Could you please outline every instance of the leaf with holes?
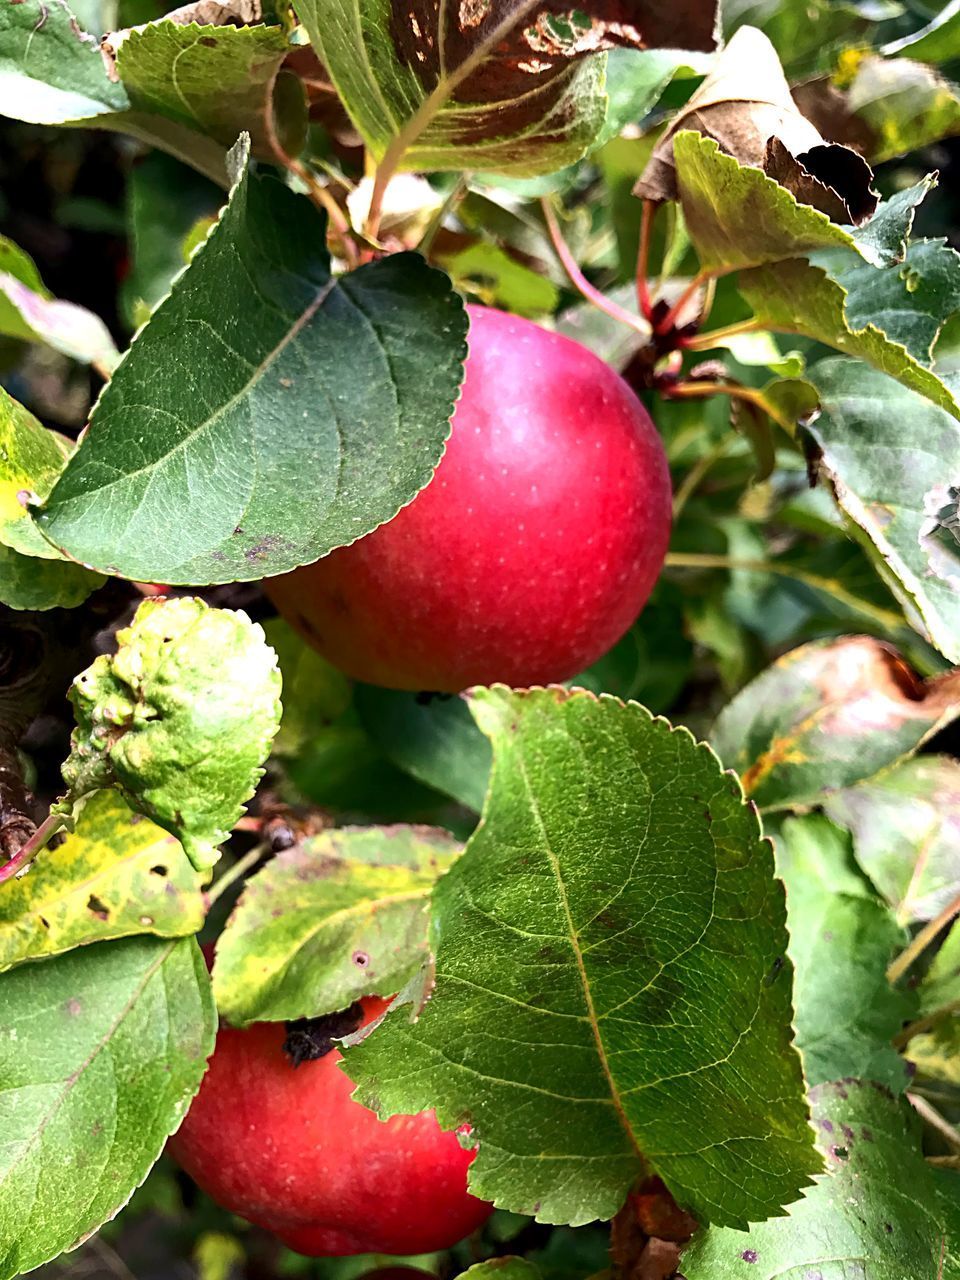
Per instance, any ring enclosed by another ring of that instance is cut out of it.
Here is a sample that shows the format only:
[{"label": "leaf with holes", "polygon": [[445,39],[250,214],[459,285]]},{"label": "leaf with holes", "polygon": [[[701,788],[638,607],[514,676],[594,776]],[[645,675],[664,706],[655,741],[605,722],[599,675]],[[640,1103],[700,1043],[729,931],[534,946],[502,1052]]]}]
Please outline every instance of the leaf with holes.
[{"label": "leaf with holes", "polygon": [[946,756],[922,756],[899,764],[827,798],[824,808],[833,820],[851,832],[856,859],[904,925],[932,920],[956,898],[960,881],[960,763]]},{"label": "leaf with holes", "polygon": [[201,876],[192,868],[176,838],[134,813],[116,792],[102,791],[92,794],[82,808],[76,828],[56,849],[42,854],[27,877],[11,882],[0,895],[0,971],[26,960],[59,954],[86,943],[144,933],[167,937],[187,936],[198,931],[205,920]]},{"label": "leaf with holes", "polygon": [[447,278],[415,254],[396,254],[337,278],[331,278],[323,215],[275,178],[244,171],[219,222],[130,349],[94,409],[89,430],[37,518],[46,537],[86,564],[142,580],[192,584],[256,579],[295,568],[363,535],[391,517],[429,481],[442,453],[463,370],[467,317]]},{"label": "leaf with holes", "polygon": [[[844,1280],[870,1276],[870,1280],[903,1280],[907,1277],[956,1280],[960,1272],[953,1263],[944,1270],[944,1258],[959,1248],[957,1213],[941,1202],[935,1172],[925,1161],[919,1145],[916,1121],[905,1102],[894,1100],[884,1088],[857,1080],[822,1084],[810,1091],[819,1145],[828,1168],[802,1200],[790,1207],[787,1216],[752,1226],[748,1233],[712,1228],[698,1234],[683,1255],[682,1270],[686,1280],[777,1280],[784,1276]],[[949,1197],[956,1203],[960,1180],[951,1173]]]},{"label": "leaf with holes", "polygon": [[817,449],[819,472],[831,483],[841,509],[864,534],[894,592],[919,615],[932,643],[953,662],[960,662],[960,533],[957,526],[957,501],[960,494],[960,426],[953,415],[924,400],[880,373],[849,360],[827,359],[808,371],[821,396],[821,415],[806,428]]},{"label": "leaf with holes", "polygon": [[212,1048],[216,1019],[204,962],[195,941],[138,938],[100,944],[38,963],[20,966],[2,976],[4,1027],[0,1039],[0,1280],[9,1280],[76,1246],[121,1209],[157,1159],[169,1135],[177,1128],[199,1084]]},{"label": "leaf with holes", "polygon": [[636,1176],[652,1167],[698,1219],[737,1223],[775,1213],[798,1194],[818,1166],[807,1121],[798,1056],[792,1046],[791,979],[782,888],[774,878],[772,853],[735,778],[722,772],[711,749],[635,704],[557,688],[516,693],[499,686],[472,694],[474,716],[493,744],[495,766],[482,821],[463,855],[434,890],[432,934],[436,984],[415,1025],[398,1009],[363,1043],[347,1051],[345,1065],[360,1101],[385,1115],[434,1108],[445,1128],[468,1123],[479,1148],[469,1176],[474,1193],[512,1210],[575,1225],[616,1213]]},{"label": "leaf with holes", "polygon": [[458,843],[445,832],[425,827],[345,828],[316,836],[282,853],[249,882],[218,943],[213,986],[218,1007],[228,1021],[240,1026],[257,1020],[285,1020],[319,1016],[345,1008],[365,993],[391,996],[408,982],[429,953],[427,940],[429,896],[434,884],[461,851]]},{"label": "leaf with holes", "polygon": [[922,682],[890,646],[867,636],[812,642],[785,655],[741,691],[719,715],[710,739],[724,763],[740,773],[745,791],[760,807],[779,809],[822,803],[825,795],[860,781],[912,754],[929,738],[960,715],[960,673],[954,672]]},{"label": "leaf with holes", "polygon": [[546,174],[578,159],[599,133],[606,118],[603,59],[596,52],[616,46],[713,49],[716,5],[710,0],[678,0],[668,7],[651,0],[625,5],[619,0],[590,0],[578,6],[555,0],[448,0],[442,3],[360,0],[302,0],[298,12],[351,117],[375,160],[389,153],[409,169],[467,169],[521,175]]}]

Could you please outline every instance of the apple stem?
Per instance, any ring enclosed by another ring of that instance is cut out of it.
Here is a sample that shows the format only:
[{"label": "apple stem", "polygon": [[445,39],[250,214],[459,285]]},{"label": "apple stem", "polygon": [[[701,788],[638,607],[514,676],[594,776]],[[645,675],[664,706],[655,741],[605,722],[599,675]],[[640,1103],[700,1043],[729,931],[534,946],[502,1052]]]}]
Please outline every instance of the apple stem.
[{"label": "apple stem", "polygon": [[636,275],[636,284],[638,304],[641,313],[647,321],[652,321],[652,303],[648,285],[650,247],[653,223],[658,207],[654,201],[645,199],[642,206],[641,224]]},{"label": "apple stem", "polygon": [[263,842],[255,846],[235,862],[228,870],[224,872],[204,895],[204,903],[208,910],[228,888],[241,879],[269,852],[270,846],[268,842]]},{"label": "apple stem", "polygon": [[929,1030],[938,1022],[960,1011],[960,997],[943,1005],[906,1026],[894,1037],[893,1044],[896,1049],[903,1049],[913,1037]]},{"label": "apple stem", "polygon": [[650,324],[640,316],[633,314],[606,297],[587,280],[580,269],[569,247],[563,237],[553,209],[546,196],[540,201],[548,230],[557,255],[574,286],[587,301],[619,322],[624,324],[648,339],[651,335]]},{"label": "apple stem", "polygon": [[721,345],[729,338],[742,334],[758,331],[762,327],[758,319],[752,318],[680,339],[679,345],[686,350],[695,351],[708,350],[713,347]]},{"label": "apple stem", "polygon": [[676,491],[673,504],[673,518],[675,522],[687,503],[713,465],[721,458],[736,436],[725,434],[715,446],[701,457],[690,469]]},{"label": "apple stem", "polygon": [[916,935],[902,952],[890,964],[886,973],[888,981],[892,984],[899,980],[942,930],[960,911],[960,895],[958,893],[936,917],[928,922]]},{"label": "apple stem", "polygon": [[428,225],[417,247],[417,251],[425,258],[429,258],[429,254],[435,238],[442,226],[444,220],[460,203],[467,191],[468,178],[467,174],[461,174]]},{"label": "apple stem", "polygon": [[35,858],[44,848],[52,837],[66,825],[66,820],[63,814],[52,811],[9,861],[0,867],[0,884],[24,874]]},{"label": "apple stem", "polygon": [[714,277],[714,273],[706,270],[700,270],[690,281],[677,300],[669,309],[656,326],[655,330],[658,335],[665,335],[676,326],[678,319],[684,308],[700,289],[708,285]]}]

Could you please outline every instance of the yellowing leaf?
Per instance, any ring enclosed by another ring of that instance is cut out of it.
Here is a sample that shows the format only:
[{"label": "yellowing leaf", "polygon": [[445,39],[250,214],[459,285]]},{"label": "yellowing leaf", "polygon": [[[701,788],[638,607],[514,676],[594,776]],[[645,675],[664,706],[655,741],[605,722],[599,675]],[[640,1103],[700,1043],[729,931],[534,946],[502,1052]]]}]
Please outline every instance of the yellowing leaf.
[{"label": "yellowing leaf", "polygon": [[75,832],[34,864],[29,874],[4,886],[0,894],[0,970],[27,960],[55,955],[87,943],[147,932],[171,938],[195,933],[203,923],[202,877],[192,868],[176,838],[132,811],[116,791],[101,791],[91,795],[82,809]]}]

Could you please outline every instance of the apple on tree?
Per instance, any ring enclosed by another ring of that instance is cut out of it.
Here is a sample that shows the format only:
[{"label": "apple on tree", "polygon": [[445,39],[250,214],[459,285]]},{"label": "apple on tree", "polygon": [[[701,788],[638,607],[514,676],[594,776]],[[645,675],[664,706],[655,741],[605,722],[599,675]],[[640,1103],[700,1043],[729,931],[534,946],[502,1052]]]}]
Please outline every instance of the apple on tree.
[{"label": "apple on tree", "polygon": [[352,677],[392,688],[456,692],[477,683],[543,684],[566,679],[595,661],[624,634],[644,605],[663,564],[670,534],[672,490],[662,443],[647,412],[627,384],[591,350],[529,321],[492,309],[470,306],[469,352],[464,383],[446,452],[431,482],[393,520],[312,564],[264,583],[280,612],[327,658]]},{"label": "apple on tree", "polygon": [[483,1224],[493,1207],[467,1192],[467,1170],[476,1152],[462,1147],[455,1133],[441,1131],[433,1112],[382,1120],[351,1098],[353,1083],[336,1065],[343,1059],[332,1040],[380,1017],[390,1001],[367,996],[353,1010],[289,1036],[282,1023],[260,1023],[243,1030],[222,1027],[201,1088],[169,1149],[194,1180],[221,1205],[275,1234],[289,1247],[307,1256],[342,1256],[366,1253],[413,1255],[448,1248]]}]

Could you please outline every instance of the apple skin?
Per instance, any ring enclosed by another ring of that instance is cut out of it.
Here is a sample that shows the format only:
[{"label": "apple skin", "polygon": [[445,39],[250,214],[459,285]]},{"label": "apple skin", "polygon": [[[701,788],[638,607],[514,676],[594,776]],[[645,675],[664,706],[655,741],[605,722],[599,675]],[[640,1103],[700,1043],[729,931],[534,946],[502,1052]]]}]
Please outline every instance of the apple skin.
[{"label": "apple skin", "polygon": [[[189,1175],[220,1205],[271,1231],[290,1248],[308,1256],[344,1256],[362,1253],[421,1254],[450,1247],[484,1223],[493,1207],[467,1193],[466,1171],[476,1152],[462,1149],[455,1133],[441,1131],[432,1111],[380,1121],[374,1113],[351,1099],[353,1082],[336,1066],[343,1056],[337,1049],[295,1068],[282,1049],[286,1034],[283,1023],[259,1023],[241,1031],[222,1026],[201,1089],[168,1149]],[[371,996],[362,1000],[364,1025],[382,1014],[389,1001]]]},{"label": "apple skin", "polygon": [[444,456],[431,482],[396,517],[361,539],[305,567],[263,583],[282,615],[324,656],[353,678],[398,689],[458,692],[471,685],[501,681],[518,687],[564,680],[582,670],[612,647],[639,615],[662,567],[670,535],[672,497],[668,466],[659,436],[644,407],[616,372],[585,347],[526,320],[487,308],[470,306],[469,352],[463,389]]}]

